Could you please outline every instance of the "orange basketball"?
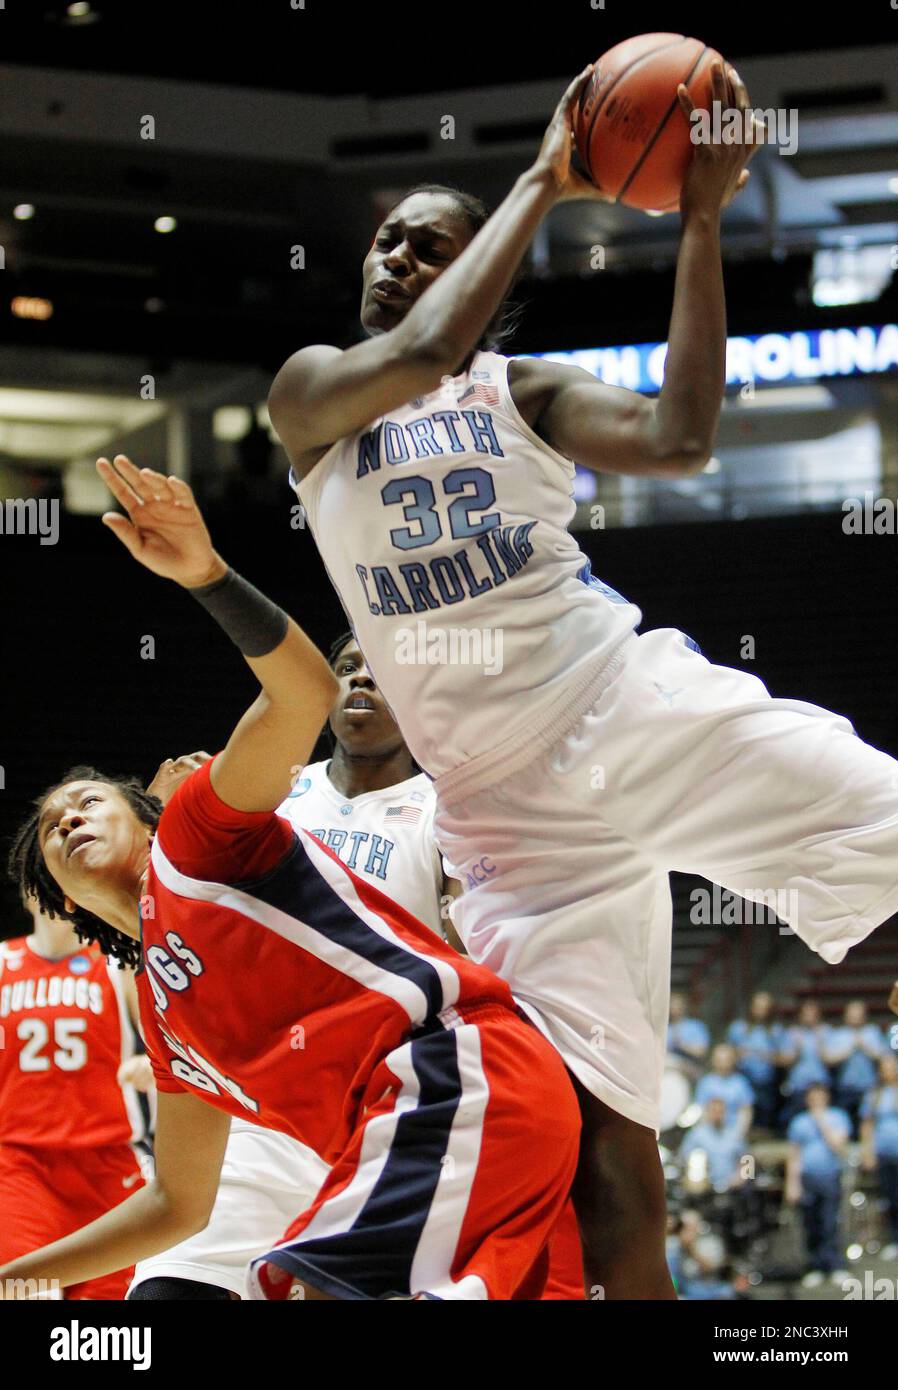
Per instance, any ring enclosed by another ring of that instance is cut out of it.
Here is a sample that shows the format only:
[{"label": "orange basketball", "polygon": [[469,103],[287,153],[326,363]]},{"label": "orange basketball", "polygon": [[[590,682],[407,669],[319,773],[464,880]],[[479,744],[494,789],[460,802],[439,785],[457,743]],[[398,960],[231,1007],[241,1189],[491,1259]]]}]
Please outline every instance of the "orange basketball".
[{"label": "orange basketball", "polygon": [[598,59],[592,76],[582,93],[575,116],[575,135],[578,153],[593,183],[603,192],[626,205],[645,210],[672,211],[678,209],[682,183],[693,154],[689,123],[678,103],[677,85],[684,82],[696,107],[711,107],[711,64],[721,55],[696,39],[668,33],[655,33],[628,38]]}]

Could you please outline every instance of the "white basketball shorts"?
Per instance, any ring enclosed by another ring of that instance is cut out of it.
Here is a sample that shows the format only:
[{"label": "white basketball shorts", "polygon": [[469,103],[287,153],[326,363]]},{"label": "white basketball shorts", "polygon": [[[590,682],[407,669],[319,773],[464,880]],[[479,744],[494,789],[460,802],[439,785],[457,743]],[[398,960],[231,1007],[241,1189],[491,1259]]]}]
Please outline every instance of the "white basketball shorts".
[{"label": "white basketball shorts", "polygon": [[847,720],[808,703],[772,698],[760,680],[745,671],[712,665],[678,632],[665,628],[629,638],[619,672],[571,731],[506,780],[447,803],[437,782],[436,836],[448,869],[466,888],[452,906],[453,922],[472,957],[503,976],[528,1014],[554,1042],[581,1083],[622,1115],[656,1130],[669,998],[671,931],[670,870],[696,873],[743,897],[767,904],[826,961],[835,963],[898,908],[898,761],[860,741]]},{"label": "white basketball shorts", "polygon": [[311,1205],[330,1168],[317,1155],[292,1137],[246,1123],[234,1122],[225,1154],[217,1197],[210,1221],[204,1229],[175,1246],[137,1264],[128,1297],[139,1284],[156,1277],[177,1278],[225,1288],[244,1298],[248,1262],[270,1248],[301,1212]]}]

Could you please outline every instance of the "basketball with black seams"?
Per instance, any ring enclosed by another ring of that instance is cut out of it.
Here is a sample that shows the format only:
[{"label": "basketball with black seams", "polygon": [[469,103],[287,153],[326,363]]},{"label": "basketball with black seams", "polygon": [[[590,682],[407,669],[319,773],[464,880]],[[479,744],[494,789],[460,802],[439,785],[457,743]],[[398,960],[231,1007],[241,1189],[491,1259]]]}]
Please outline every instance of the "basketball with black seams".
[{"label": "basketball with black seams", "polygon": [[668,32],[636,36],[615,46],[597,60],[594,71],[582,93],[575,114],[574,132],[578,154],[588,177],[606,196],[628,206],[646,211],[669,212],[678,210],[682,185],[694,151],[690,123],[678,102],[677,87],[683,82],[696,108],[712,108],[712,64],[722,56],[699,40]]}]

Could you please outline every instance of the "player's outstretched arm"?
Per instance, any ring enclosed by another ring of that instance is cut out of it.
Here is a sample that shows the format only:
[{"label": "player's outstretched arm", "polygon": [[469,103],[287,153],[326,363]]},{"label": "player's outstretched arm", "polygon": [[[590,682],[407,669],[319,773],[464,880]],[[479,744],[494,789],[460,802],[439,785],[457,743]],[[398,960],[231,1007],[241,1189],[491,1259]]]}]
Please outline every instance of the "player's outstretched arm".
[{"label": "player's outstretched arm", "polygon": [[603,383],[583,368],[537,359],[522,359],[512,364],[516,402],[541,438],[566,457],[588,469],[603,473],[666,478],[688,476],[704,467],[710,455],[710,445],[689,426],[684,429],[659,415],[658,403],[635,391]]},{"label": "player's outstretched arm", "polygon": [[57,1281],[62,1288],[109,1274],[160,1252],[204,1228],[209,1219],[215,1201],[223,1158],[230,1129],[230,1116],[191,1094],[159,1092],[155,1146],[156,1178],[99,1219],[60,1240],[0,1267],[0,1297],[27,1297],[27,1287],[13,1281],[37,1280]]},{"label": "player's outstretched arm", "polygon": [[107,459],[97,460],[98,471],[128,515],[107,512],[102,519],[137,560],[154,573],[180,584],[206,607],[233,640],[261,684],[261,694],[240,721],[212,768],[211,780],[218,797],[236,810],[255,812],[276,809],[289,792],[296,766],[306,763],[339,687],[323,655],[297,625],[280,609],[232,571],[214,549],[201,514],[188,484],[147,469],[139,469],[121,454],[112,466]]},{"label": "player's outstretched arm", "polygon": [[[563,455],[594,471],[662,477],[683,477],[702,471],[711,456],[726,382],[726,321],[720,238],[720,212],[745,185],[750,175],[745,166],[758,147],[752,138],[740,144],[697,146],[681,194],[682,229],[663,386],[656,401],[600,382],[582,369],[538,360],[514,364],[521,384],[515,388],[518,400],[531,396],[530,416],[538,433]],[[736,70],[716,65],[713,74],[713,99],[747,112],[749,96]],[[678,97],[686,120],[693,108],[687,90],[682,86]]]},{"label": "player's outstretched arm", "polygon": [[[746,165],[757,151],[747,89],[735,69],[716,62],[712,70],[712,99],[742,112],[741,130],[750,132],[746,138],[731,144],[696,144],[681,193],[682,234],[677,266],[664,381],[655,410],[661,435],[680,435],[690,440],[695,460],[693,472],[703,467],[712,453],[726,381],[726,314],[720,234],[721,213],[750,178]],[[678,94],[683,114],[688,121],[694,108],[686,87],[681,83]]]},{"label": "player's outstretched arm", "polygon": [[417,396],[436,390],[443,375],[454,372],[476,345],[504,297],[517,268],[543,218],[556,202],[576,198],[605,200],[605,196],[571,169],[574,106],[593,69],[591,64],[571,82],[558,103],[534,164],[520,176],[507,196],[459,256],[438,276],[393,329],[343,351],[323,344],[304,348],[288,360],[273,383],[268,402],[270,417],[297,473],[304,471],[303,455],[333,443]]}]

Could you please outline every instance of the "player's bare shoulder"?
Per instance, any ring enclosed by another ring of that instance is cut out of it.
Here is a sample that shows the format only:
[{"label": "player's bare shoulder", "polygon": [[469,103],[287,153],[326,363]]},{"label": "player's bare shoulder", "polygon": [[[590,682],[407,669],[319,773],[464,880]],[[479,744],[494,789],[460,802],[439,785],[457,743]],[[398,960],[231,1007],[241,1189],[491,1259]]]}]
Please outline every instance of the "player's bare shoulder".
[{"label": "player's bare shoulder", "polygon": [[551,370],[553,365],[538,358],[524,357],[511,359],[508,364],[507,377],[509,391],[516,409],[531,429],[549,402],[557,380]]},{"label": "player's bare shoulder", "polygon": [[508,367],[508,385],[512,400],[518,412],[532,429],[537,429],[537,422],[559,391],[576,383],[599,385],[594,377],[582,368],[531,357],[511,358]]},{"label": "player's bare shoulder", "polygon": [[343,350],[333,345],[315,344],[300,349],[285,362],[274,379],[268,395],[268,408],[272,423],[288,455],[295,475],[299,481],[307,474],[330,447],[330,443],[316,442],[310,446],[304,430],[304,405],[314,393],[316,379],[343,356]]}]

